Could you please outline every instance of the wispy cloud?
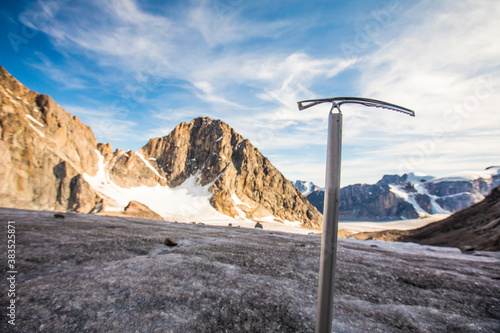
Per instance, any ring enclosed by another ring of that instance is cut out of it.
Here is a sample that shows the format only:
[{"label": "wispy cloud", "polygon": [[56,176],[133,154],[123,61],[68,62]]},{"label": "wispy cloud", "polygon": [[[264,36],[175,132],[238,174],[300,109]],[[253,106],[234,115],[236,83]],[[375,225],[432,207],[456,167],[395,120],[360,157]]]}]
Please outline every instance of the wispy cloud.
[{"label": "wispy cloud", "polygon": [[[363,95],[383,99],[415,109],[418,117],[411,119],[385,115],[378,117],[372,116],[370,121],[354,121],[354,125],[346,132],[347,137],[357,137],[352,133],[364,133],[363,137],[374,140],[378,137],[392,138],[393,143],[381,142],[380,149],[386,152],[399,152],[404,157],[388,159],[385,165],[378,164],[380,168],[398,170],[402,159],[413,160],[412,168],[439,172],[443,165],[458,170],[466,165],[455,161],[476,155],[476,168],[481,164],[480,156],[484,156],[482,163],[492,162],[492,153],[497,156],[496,161],[500,162],[498,153],[491,143],[500,141],[499,132],[489,132],[488,136],[477,135],[490,123],[500,123],[498,108],[500,101],[500,42],[491,36],[493,31],[500,31],[500,3],[493,1],[463,1],[459,3],[450,1],[435,2],[423,1],[413,9],[411,17],[405,17],[406,22],[397,22],[394,31],[388,32],[394,37],[382,44],[359,64],[361,71],[360,89]],[[352,116],[356,119],[360,115],[356,113]],[[422,148],[426,143],[429,148]]]},{"label": "wispy cloud", "polygon": [[105,143],[109,142],[132,141],[141,138],[136,134],[134,134],[134,128],[137,124],[135,122],[122,118],[118,112],[107,109],[94,109],[71,105],[64,105],[64,107],[67,111],[81,119],[85,124],[91,127],[96,137],[97,141]]},{"label": "wispy cloud", "polygon": [[[296,18],[257,19],[244,13],[249,6],[254,10],[260,4],[250,3],[233,7],[222,16],[209,0],[195,0],[171,4],[168,10],[149,11],[143,3],[131,0],[91,1],[62,5],[49,23],[39,27],[32,22],[23,22],[47,34],[56,50],[64,56],[64,61],[57,65],[51,60],[39,62],[32,65],[46,72],[50,79],[68,84],[68,88],[88,91],[90,82],[98,84],[112,105],[97,104],[98,115],[92,114],[92,104],[80,106],[70,105],[67,110],[78,115],[97,132],[108,119],[114,127],[104,131],[109,140],[127,142],[134,138],[165,135],[180,121],[203,115],[219,118],[233,126],[265,153],[277,157],[277,164],[292,178],[309,178],[321,184],[325,172],[318,169],[324,155],[296,163],[294,154],[303,155],[310,147],[324,146],[328,106],[301,113],[296,108],[297,100],[319,97],[338,91],[348,91],[355,95],[381,99],[415,109],[418,117],[411,119],[382,110],[369,110],[346,106],[344,127],[345,159],[344,184],[365,178],[367,165],[373,175],[398,170],[401,162],[424,153],[420,163],[412,163],[415,169],[440,172],[442,163],[452,169],[465,166],[456,162],[460,156],[466,156],[468,166],[480,165],[480,155],[486,162],[492,159],[492,142],[500,142],[500,133],[489,125],[500,123],[500,85],[500,42],[493,33],[500,30],[500,4],[496,1],[421,1],[411,6],[411,12],[394,15],[358,57],[346,58],[339,47],[329,48],[330,54],[316,52],[312,45],[320,45],[323,40],[330,44],[343,39],[336,35],[315,39],[309,34],[305,40],[312,44],[298,49],[295,39],[301,30]],[[326,27],[318,22],[331,14],[315,12],[315,16],[305,18],[306,28],[316,32]],[[422,152],[419,143],[434,139],[435,149]],[[70,59],[85,59],[86,68],[72,66]],[[32,17],[40,8],[29,8],[23,17]],[[125,106],[127,112],[116,114],[116,103]],[[476,135],[480,130],[489,135]],[[269,4],[273,11],[278,4]],[[280,156],[279,151],[291,152]]]}]

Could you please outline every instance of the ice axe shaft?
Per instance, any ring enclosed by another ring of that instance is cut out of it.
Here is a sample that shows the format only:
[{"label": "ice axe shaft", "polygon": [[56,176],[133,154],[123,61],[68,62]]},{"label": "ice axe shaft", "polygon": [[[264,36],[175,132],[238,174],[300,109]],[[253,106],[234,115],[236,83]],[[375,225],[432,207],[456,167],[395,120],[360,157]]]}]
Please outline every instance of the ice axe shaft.
[{"label": "ice axe shaft", "polygon": [[[394,104],[372,99],[353,97],[337,97],[331,98],[308,100],[297,102],[299,110],[304,110],[313,106],[324,103],[332,103],[332,107],[329,113],[327,151],[327,159],[323,220],[323,227],[321,251],[317,307],[316,318],[316,333],[331,333],[332,329],[334,290],[337,253],[337,240],[339,216],[340,183],[341,167],[342,125],[342,115],[339,108],[343,104],[358,104],[371,107],[387,109],[405,114],[414,117],[415,115],[414,111]],[[338,109],[338,113],[333,113],[334,109]]]},{"label": "ice axe shaft", "polygon": [[324,217],[323,225],[322,240],[320,263],[319,282],[317,307],[316,318],[316,333],[331,333],[332,329],[333,305],[337,247],[338,221],[340,189],[341,163],[342,129],[342,121],[343,117],[341,113],[334,113],[330,112],[328,124],[327,159],[325,192],[323,217]]}]

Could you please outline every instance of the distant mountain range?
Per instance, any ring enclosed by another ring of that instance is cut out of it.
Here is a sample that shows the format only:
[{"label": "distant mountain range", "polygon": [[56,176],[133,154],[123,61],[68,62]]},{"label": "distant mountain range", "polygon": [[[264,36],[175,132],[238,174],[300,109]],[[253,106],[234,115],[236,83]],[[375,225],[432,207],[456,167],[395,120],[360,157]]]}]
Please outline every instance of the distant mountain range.
[{"label": "distant mountain range", "polygon": [[[0,66],[0,151],[3,160],[0,166],[0,206],[17,208],[159,218],[171,221],[198,221],[244,219],[267,222],[293,223],[317,229],[321,227],[324,193],[322,189],[310,182],[300,181],[290,182],[250,143],[224,122],[202,117],[178,124],[168,136],[152,139],[138,151],[112,149],[110,144],[98,143],[91,129],[63,109],[48,96],[31,91]],[[421,217],[436,213],[450,214],[480,201],[495,187],[500,184],[500,167],[491,167],[481,172],[457,174],[437,178],[423,174],[387,175],[374,185],[356,184],[341,188],[340,218],[344,220],[395,220]]]},{"label": "distant mountain range", "polygon": [[291,223],[317,229],[321,227],[322,217],[315,207],[250,143],[224,122],[203,117],[181,123],[167,136],[152,139],[138,151],[112,149],[110,144],[97,143],[92,130],[62,108],[48,96],[31,91],[0,66],[0,152],[2,156],[0,167],[0,206],[17,208],[60,211],[71,211],[111,215],[145,217],[187,222],[194,221],[245,219],[257,221]]},{"label": "distant mountain range", "polygon": [[359,239],[368,240],[366,239],[389,241],[409,242],[427,245],[453,247],[458,247],[464,252],[476,250],[489,251],[500,251],[500,187],[495,187],[485,199],[467,208],[457,212],[444,220],[432,223],[420,228],[412,230],[389,230],[374,232],[363,232],[349,236]]},{"label": "distant mountain range", "polygon": [[[482,200],[490,193],[492,189],[500,185],[500,166],[491,166],[482,171],[457,173],[442,177],[435,177],[418,173],[412,173],[401,175],[385,175],[375,184],[358,184],[346,186],[341,189],[340,202],[340,220],[396,220],[423,217],[433,214],[451,214],[468,207]],[[321,212],[323,212],[324,191],[311,183],[308,188],[316,188],[311,191],[305,191],[307,199]],[[303,191],[304,181],[296,181],[295,183],[299,190]]]},{"label": "distant mountain range", "polygon": [[306,181],[296,180],[297,181],[292,181],[297,189],[306,197],[311,193],[315,191],[325,190],[323,189],[311,182]]}]

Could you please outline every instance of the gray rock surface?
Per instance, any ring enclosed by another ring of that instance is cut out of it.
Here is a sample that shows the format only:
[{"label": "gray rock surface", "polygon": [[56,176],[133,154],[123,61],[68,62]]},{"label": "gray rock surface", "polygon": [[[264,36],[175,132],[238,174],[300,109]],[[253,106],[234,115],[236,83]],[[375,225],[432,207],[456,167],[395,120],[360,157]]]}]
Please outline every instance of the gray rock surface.
[{"label": "gray rock surface", "polygon": [[[309,235],[296,235],[260,230],[170,223],[157,221],[67,213],[65,219],[56,219],[53,213],[5,209],[0,209],[1,237],[6,240],[6,220],[16,221],[17,325],[13,328],[2,319],[0,331],[7,332],[313,332],[320,247],[320,237]],[[463,254],[457,249],[346,239],[340,239],[334,321],[334,332],[498,332],[500,328],[500,253],[476,252],[472,255]],[[6,292],[0,293],[0,308],[5,310],[7,299]],[[170,247],[163,244],[166,237],[174,238],[178,246]],[[6,253],[6,241],[0,242],[2,255]]]}]

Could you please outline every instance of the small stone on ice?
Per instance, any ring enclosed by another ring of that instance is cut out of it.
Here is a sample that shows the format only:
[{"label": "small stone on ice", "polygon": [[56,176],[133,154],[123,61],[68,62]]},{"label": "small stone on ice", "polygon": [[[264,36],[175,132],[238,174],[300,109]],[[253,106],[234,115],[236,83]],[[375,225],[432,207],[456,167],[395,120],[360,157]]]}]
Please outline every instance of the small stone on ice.
[{"label": "small stone on ice", "polygon": [[178,245],[178,243],[172,239],[167,237],[164,242],[164,245],[173,247]]}]

